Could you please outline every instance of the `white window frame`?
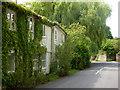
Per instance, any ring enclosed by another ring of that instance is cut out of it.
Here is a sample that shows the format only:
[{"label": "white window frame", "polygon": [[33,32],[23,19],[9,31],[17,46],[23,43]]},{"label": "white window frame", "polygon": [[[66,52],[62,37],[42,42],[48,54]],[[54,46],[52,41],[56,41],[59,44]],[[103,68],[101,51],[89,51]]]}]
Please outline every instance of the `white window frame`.
[{"label": "white window frame", "polygon": [[[12,71],[10,71],[8,69],[8,73],[13,72],[15,72],[15,55],[14,57],[14,70]],[[12,53],[13,54],[14,53],[15,54],[15,51],[13,50],[11,50],[8,55],[10,55]]]},{"label": "white window frame", "polygon": [[[30,36],[31,34],[32,36],[32,41],[34,38],[34,18],[33,17],[29,17],[28,22],[29,20],[29,38]],[[30,19],[32,19],[32,25],[30,20]],[[32,30],[31,27],[30,26],[32,26]],[[29,42],[29,39],[28,40]]]},{"label": "white window frame", "polygon": [[43,25],[43,37],[46,37],[46,28],[45,27],[47,26]]},{"label": "white window frame", "polygon": [[[7,21],[9,24],[9,30],[14,31],[16,31],[16,13],[13,11],[9,9],[7,9]],[[12,24],[14,23],[14,29],[12,29]],[[12,19],[12,15],[14,15],[14,21]],[[9,20],[8,17],[8,13],[9,15]]]},{"label": "white window frame", "polygon": [[42,62],[45,61],[45,66],[44,68],[41,62],[42,68],[42,70],[46,69],[46,53],[43,55],[45,55],[45,59],[42,58]]}]

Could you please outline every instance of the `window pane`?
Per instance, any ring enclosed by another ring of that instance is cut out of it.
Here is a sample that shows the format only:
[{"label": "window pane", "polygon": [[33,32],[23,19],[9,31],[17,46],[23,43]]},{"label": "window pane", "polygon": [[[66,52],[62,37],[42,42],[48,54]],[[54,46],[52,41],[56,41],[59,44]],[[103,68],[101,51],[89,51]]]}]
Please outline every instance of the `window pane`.
[{"label": "window pane", "polygon": [[32,30],[32,24],[30,24],[30,30]]},{"label": "window pane", "polygon": [[43,54],[42,56],[42,60],[45,60],[46,58],[46,54]]},{"label": "window pane", "polygon": [[10,28],[10,21],[6,21],[8,22],[9,30]]},{"label": "window pane", "polygon": [[33,58],[34,59],[38,59],[38,55],[36,53]]},{"label": "window pane", "polygon": [[30,18],[30,22],[32,22],[32,18]]},{"label": "window pane", "polygon": [[43,25],[43,36],[45,36],[45,25]]},{"label": "window pane", "polygon": [[65,40],[65,38],[63,34],[63,43]]},{"label": "window pane", "polygon": [[42,68],[45,68],[46,66],[46,61],[42,61]]},{"label": "window pane", "polygon": [[16,29],[15,28],[15,25],[13,21],[12,23],[12,30]]},{"label": "window pane", "polygon": [[8,66],[9,70],[10,71],[15,71],[15,58],[14,53],[10,53],[8,56],[8,60],[9,68]]},{"label": "window pane", "polygon": [[14,14],[11,14],[11,20],[14,21]]},{"label": "window pane", "polygon": [[11,20],[10,19],[10,13],[7,13],[7,19]]},{"label": "window pane", "polygon": [[33,57],[34,65],[33,69],[36,70],[38,69],[38,62],[37,64],[38,59],[38,55],[36,53]]},{"label": "window pane", "polygon": [[34,70],[36,70],[38,69],[38,65],[37,61],[38,60],[34,61],[34,68],[33,66]]},{"label": "window pane", "polygon": [[55,31],[55,39],[57,39],[57,31]]}]

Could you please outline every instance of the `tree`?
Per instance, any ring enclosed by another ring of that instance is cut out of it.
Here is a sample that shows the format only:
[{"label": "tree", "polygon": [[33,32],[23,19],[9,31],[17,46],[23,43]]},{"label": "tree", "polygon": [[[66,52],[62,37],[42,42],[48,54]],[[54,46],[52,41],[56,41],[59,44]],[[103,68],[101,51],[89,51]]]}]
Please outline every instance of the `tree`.
[{"label": "tree", "polygon": [[[95,55],[101,47],[102,43],[106,36],[108,36],[108,38],[113,38],[110,35],[110,33],[105,23],[106,23],[106,19],[110,16],[111,11],[110,7],[106,4],[102,2],[35,2],[31,3],[26,3],[32,6],[30,8],[36,12],[41,15],[43,15],[54,21],[56,21],[61,24],[66,26],[66,30],[72,23],[78,23],[79,21],[80,25],[81,25],[86,27],[86,31],[85,36],[89,38],[90,38],[91,42],[92,42],[91,47],[92,55]],[[106,35],[107,34],[109,35]]]},{"label": "tree", "polygon": [[108,39],[113,39],[113,37],[110,30],[110,27],[106,26],[105,29],[105,37]]},{"label": "tree", "polygon": [[[68,36],[65,43],[62,44],[64,45],[60,45],[56,46],[55,59],[53,63],[50,65],[54,64],[56,67],[51,66],[54,68],[56,68],[57,73],[59,76],[63,76],[68,74],[68,73],[71,68],[72,54],[74,50],[75,44],[71,42],[71,38],[69,37]],[[55,61],[55,65],[54,63]]]},{"label": "tree", "polygon": [[118,45],[118,40],[112,39],[108,39],[107,38],[106,43],[103,44],[102,47],[103,50],[106,51],[108,59],[109,58],[111,58],[115,60],[116,55],[115,57],[116,53],[118,53],[120,50],[120,49]]},{"label": "tree", "polygon": [[81,25],[82,25],[86,26],[87,32],[86,31],[86,36],[88,36],[91,40],[93,42],[92,49],[93,47],[95,51],[93,51],[93,54],[97,53],[97,52],[100,48],[102,44],[102,42],[105,38],[105,29],[106,25],[105,23],[108,16],[109,18],[111,10],[108,5],[100,2],[89,2],[87,3],[81,3],[81,5],[80,5],[82,10],[81,11],[81,15],[79,19],[80,19],[80,21]]}]

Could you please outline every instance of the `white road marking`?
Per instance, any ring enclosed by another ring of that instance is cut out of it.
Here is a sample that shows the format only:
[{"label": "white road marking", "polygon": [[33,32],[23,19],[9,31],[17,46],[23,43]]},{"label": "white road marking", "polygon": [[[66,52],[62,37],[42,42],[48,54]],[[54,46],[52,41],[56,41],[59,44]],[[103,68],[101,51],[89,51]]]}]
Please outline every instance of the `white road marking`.
[{"label": "white road marking", "polygon": [[105,67],[102,68],[95,73],[96,74],[100,73],[104,68]]}]

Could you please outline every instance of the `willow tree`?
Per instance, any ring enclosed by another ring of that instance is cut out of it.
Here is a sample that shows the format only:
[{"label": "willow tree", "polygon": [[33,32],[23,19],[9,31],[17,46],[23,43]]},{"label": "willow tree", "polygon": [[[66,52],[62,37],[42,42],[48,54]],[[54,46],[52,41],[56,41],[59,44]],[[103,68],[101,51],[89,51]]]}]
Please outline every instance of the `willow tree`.
[{"label": "willow tree", "polygon": [[60,23],[68,28],[73,23],[78,23],[78,21],[81,25],[86,27],[86,34],[85,32],[86,37],[89,37],[92,42],[90,45],[91,47],[91,49],[90,49],[93,55],[97,53],[101,46],[102,42],[105,38],[106,36],[105,31],[107,26],[106,25],[106,20],[110,15],[111,11],[110,7],[106,4],[102,2],[32,2],[34,3],[29,3],[27,4],[32,6],[30,8],[39,14],[45,16],[53,21],[56,21]]},{"label": "willow tree", "polygon": [[98,49],[100,49],[102,42],[105,38],[105,33],[106,23],[106,19],[110,16],[111,10],[109,6],[108,5],[101,2],[88,2],[84,3],[80,3],[81,11],[81,16],[79,18],[81,25],[82,25],[86,26],[87,32],[86,31],[86,36],[90,37],[91,41],[92,41],[91,48],[91,49],[93,53],[93,56],[96,52],[97,54]]}]

